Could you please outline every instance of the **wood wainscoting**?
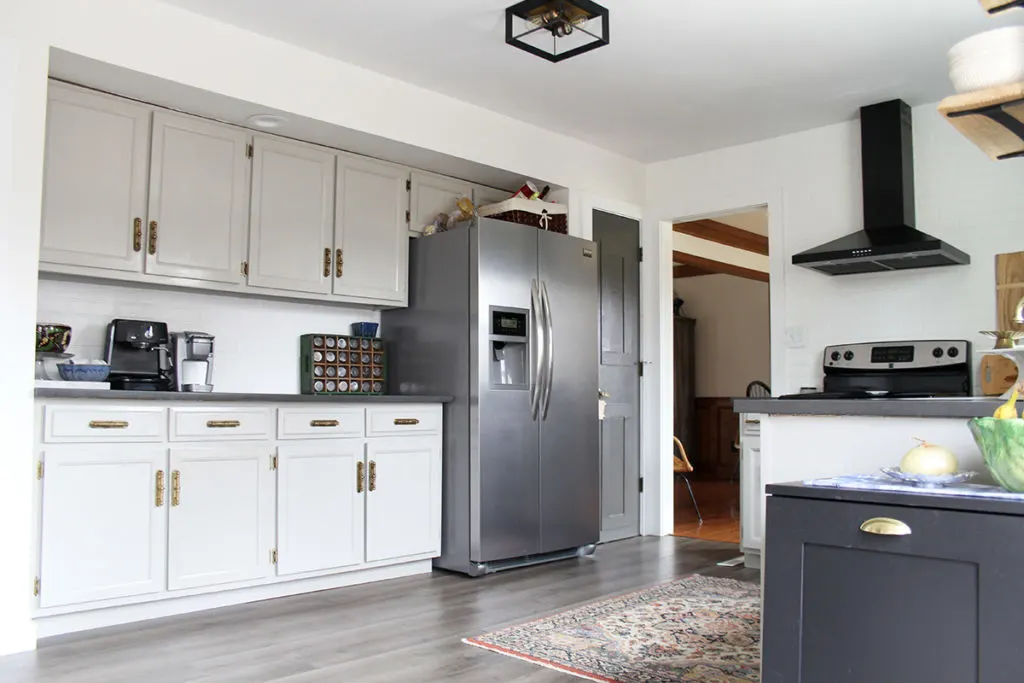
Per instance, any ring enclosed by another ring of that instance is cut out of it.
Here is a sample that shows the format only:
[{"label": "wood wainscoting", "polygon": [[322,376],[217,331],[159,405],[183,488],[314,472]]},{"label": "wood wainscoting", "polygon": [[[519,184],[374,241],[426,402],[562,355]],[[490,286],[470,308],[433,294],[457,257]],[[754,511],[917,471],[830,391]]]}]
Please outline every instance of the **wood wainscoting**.
[{"label": "wood wainscoting", "polygon": [[739,456],[733,445],[738,442],[739,416],[733,412],[732,398],[722,397],[697,397],[696,402],[696,420],[697,448],[689,456],[694,466],[693,478],[708,480],[728,480],[734,477]]}]

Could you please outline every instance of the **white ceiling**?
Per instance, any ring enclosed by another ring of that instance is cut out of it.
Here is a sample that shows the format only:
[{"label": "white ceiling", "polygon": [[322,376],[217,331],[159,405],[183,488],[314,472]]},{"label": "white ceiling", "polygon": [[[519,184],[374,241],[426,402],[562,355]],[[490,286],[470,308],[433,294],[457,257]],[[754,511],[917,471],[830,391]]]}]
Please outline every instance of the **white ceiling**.
[{"label": "white ceiling", "polygon": [[504,44],[503,8],[514,0],[239,0],[162,0],[172,4],[542,126],[646,162],[752,141],[855,118],[859,106],[898,97],[913,105],[936,101],[953,91],[947,79],[946,52],[956,41],[980,31],[1021,21],[1021,11],[989,19],[973,0],[603,0],[611,13],[611,45],[555,65]]}]

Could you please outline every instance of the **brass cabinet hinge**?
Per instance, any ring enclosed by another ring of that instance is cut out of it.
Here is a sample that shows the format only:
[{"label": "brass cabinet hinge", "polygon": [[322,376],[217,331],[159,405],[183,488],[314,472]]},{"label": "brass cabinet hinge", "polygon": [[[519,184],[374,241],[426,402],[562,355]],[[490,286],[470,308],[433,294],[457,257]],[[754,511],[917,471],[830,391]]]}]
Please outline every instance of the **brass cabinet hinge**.
[{"label": "brass cabinet hinge", "polygon": [[406,214],[406,222],[407,224],[411,223],[411,211],[407,209]]},{"label": "brass cabinet hinge", "polygon": [[272,549],[270,555],[272,564],[277,565],[278,561],[278,550],[276,549]]},{"label": "brass cabinet hinge", "polygon": [[278,455],[270,455],[270,470],[277,470],[279,465]]},{"label": "brass cabinet hinge", "polygon": [[44,464],[42,460],[37,461],[36,475],[37,473],[37,480],[42,480],[44,476]]},{"label": "brass cabinet hinge", "polygon": [[253,158],[254,156],[254,146],[251,142],[247,145],[246,152],[246,157],[249,158]]},{"label": "brass cabinet hinge", "polygon": [[41,586],[41,582],[39,577],[35,577],[33,584],[33,596],[37,598],[40,594]]},{"label": "brass cabinet hinge", "polygon": [[240,267],[240,274],[247,277],[249,274],[249,265],[248,261],[242,261]]},{"label": "brass cabinet hinge", "polygon": [[411,179],[407,179],[406,184],[406,190],[410,192],[412,187]]}]

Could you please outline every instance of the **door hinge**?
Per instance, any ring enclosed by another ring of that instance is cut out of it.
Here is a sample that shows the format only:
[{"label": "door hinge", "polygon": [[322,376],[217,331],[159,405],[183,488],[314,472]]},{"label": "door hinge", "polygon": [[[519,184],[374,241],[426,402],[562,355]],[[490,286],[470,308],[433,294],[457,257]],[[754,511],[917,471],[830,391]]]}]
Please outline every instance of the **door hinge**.
[{"label": "door hinge", "polygon": [[35,577],[33,584],[33,596],[37,598],[40,594],[41,588],[41,582],[39,577]]},{"label": "door hinge", "polygon": [[44,464],[42,460],[37,461],[36,475],[37,473],[37,480],[42,480],[44,476]]},{"label": "door hinge", "polygon": [[406,214],[406,222],[407,224],[411,223],[411,211],[407,209]]},{"label": "door hinge", "polygon": [[644,492],[644,478],[640,476],[639,481],[639,492],[642,493]]},{"label": "door hinge", "polygon": [[644,365],[643,361],[638,361],[637,366],[638,364],[638,376],[642,378],[644,375]]},{"label": "door hinge", "polygon": [[642,262],[643,260],[643,248],[639,246],[638,251],[638,260]]},{"label": "door hinge", "polygon": [[273,549],[270,553],[271,563],[275,565],[277,565],[278,561],[278,551],[277,549]]},{"label": "door hinge", "polygon": [[407,179],[406,184],[406,190],[410,192],[412,187],[411,179]]},{"label": "door hinge", "polygon": [[248,277],[249,273],[249,265],[248,261],[241,261],[240,271],[241,275]]},{"label": "door hinge", "polygon": [[254,146],[252,143],[248,143],[250,144],[247,144],[246,153],[246,157],[249,158],[253,158],[254,156]]},{"label": "door hinge", "polygon": [[279,463],[278,456],[272,454],[270,457],[270,470],[277,470]]}]

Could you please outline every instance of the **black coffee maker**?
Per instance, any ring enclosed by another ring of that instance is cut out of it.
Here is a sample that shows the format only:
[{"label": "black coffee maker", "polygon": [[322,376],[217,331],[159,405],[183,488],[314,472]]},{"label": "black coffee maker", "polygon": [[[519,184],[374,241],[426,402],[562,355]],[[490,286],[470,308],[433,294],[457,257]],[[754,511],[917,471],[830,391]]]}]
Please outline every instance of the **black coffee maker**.
[{"label": "black coffee maker", "polygon": [[116,319],[109,322],[105,358],[110,367],[109,381],[112,389],[125,390],[172,391],[172,383],[168,360],[169,336],[167,324],[162,322]]}]

